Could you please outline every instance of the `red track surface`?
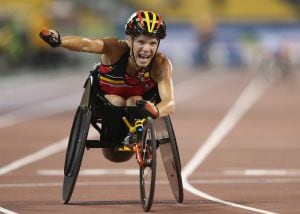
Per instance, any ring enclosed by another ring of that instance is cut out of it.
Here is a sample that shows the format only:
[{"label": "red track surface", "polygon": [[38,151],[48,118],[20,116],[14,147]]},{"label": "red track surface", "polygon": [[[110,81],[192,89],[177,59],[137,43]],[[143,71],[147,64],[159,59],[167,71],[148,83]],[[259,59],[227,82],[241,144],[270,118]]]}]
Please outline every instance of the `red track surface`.
[{"label": "red track surface", "polygon": [[[197,196],[185,189],[185,201],[181,204],[176,203],[168,185],[160,156],[159,161],[155,200],[151,211],[157,213],[268,213],[299,213],[300,207],[300,101],[299,75],[294,74],[289,78],[275,81],[253,105],[233,125],[219,140],[217,147],[207,154],[188,178],[189,183],[197,189],[214,197],[233,203],[228,205]],[[8,213],[5,209],[18,213],[143,213],[139,200],[138,174],[127,175],[121,170],[128,169],[137,170],[138,167],[134,158],[125,163],[113,163],[105,160],[99,148],[85,152],[81,170],[70,205],[63,205],[61,201],[62,178],[65,150],[56,153],[28,164],[9,170],[0,175],[0,212]],[[67,137],[69,133],[76,105],[80,100],[80,93],[70,102],[57,101],[66,104],[68,111],[52,112],[58,104],[48,102],[59,97],[63,100],[75,91],[80,91],[85,76],[82,74],[70,79],[68,75],[58,78],[61,82],[55,84],[56,78],[51,79],[51,85],[43,91],[47,96],[41,97],[41,92],[33,87],[39,82],[32,79],[22,79],[23,87],[17,87],[17,83],[3,85],[4,79],[1,88],[0,131],[0,172],[10,164],[36,152]],[[175,91],[177,98],[176,114],[171,115],[180,150],[183,170],[187,166],[197,150],[216,132],[218,126],[254,76],[248,72],[224,71],[186,74],[182,73],[175,74]],[[99,169],[106,169],[105,174],[85,175],[87,169],[92,169],[99,174]],[[182,86],[189,76],[200,79]],[[18,119],[8,125],[8,113]],[[50,111],[39,113],[38,109],[45,109],[45,105],[51,106]],[[25,100],[24,96],[33,97],[32,101]],[[258,209],[252,212],[244,207]],[[189,96],[182,97],[182,91]],[[55,175],[45,175],[51,171]],[[64,77],[66,84],[61,83]],[[11,100],[19,100],[16,104]],[[40,104],[40,108],[33,108]],[[241,208],[235,207],[239,203]],[[12,104],[8,105],[9,100]]]}]

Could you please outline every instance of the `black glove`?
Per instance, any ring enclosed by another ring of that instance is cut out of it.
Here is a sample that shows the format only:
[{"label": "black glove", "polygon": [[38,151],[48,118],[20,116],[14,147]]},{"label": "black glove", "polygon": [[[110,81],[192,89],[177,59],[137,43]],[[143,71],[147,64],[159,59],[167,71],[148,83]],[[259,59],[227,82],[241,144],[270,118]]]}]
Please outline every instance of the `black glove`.
[{"label": "black glove", "polygon": [[50,32],[48,29],[44,28],[43,29],[40,33],[39,36],[47,43],[52,47],[57,47],[61,46],[61,38],[59,32],[56,31],[58,35],[58,37],[57,37],[52,33],[54,32]]},{"label": "black glove", "polygon": [[158,118],[159,116],[159,112],[158,108],[154,104],[149,101],[141,100],[137,100],[136,103],[136,105],[140,112],[144,117],[148,117],[149,116],[153,118],[154,119]]}]

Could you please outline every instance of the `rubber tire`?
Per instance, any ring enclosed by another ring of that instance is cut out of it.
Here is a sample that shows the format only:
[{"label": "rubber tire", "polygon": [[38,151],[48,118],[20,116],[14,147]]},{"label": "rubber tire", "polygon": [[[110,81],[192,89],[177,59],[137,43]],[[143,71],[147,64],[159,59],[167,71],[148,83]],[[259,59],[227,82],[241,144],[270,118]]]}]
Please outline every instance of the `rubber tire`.
[{"label": "rubber tire", "polygon": [[63,189],[62,194],[62,199],[64,204],[68,204],[71,198],[76,182],[79,173],[82,160],[84,153],[87,138],[91,119],[91,112],[87,107],[79,106],[77,109],[73,122],[71,132],[69,138],[68,146],[65,158],[64,171]]},{"label": "rubber tire", "polygon": [[[143,150],[147,144],[150,145],[151,152],[152,158],[150,166],[143,167],[142,165],[140,168],[140,191],[141,203],[143,208],[145,212],[149,211],[152,207],[155,189],[156,177],[156,155],[157,145],[155,136],[155,132],[154,128],[153,119],[149,118],[148,117],[146,124],[144,125],[144,129],[143,133],[141,150],[142,154],[143,160],[147,159],[147,155],[144,155]],[[145,187],[144,173],[146,168],[150,168],[151,172],[151,178],[149,191],[148,193]],[[149,133],[151,139],[147,139],[147,133]]]},{"label": "rubber tire", "polygon": [[169,142],[163,144],[159,146],[160,148],[161,154],[166,172],[169,182],[171,188],[175,198],[178,203],[182,203],[184,198],[181,171],[181,162],[176,139],[173,127],[171,122],[170,117],[166,117],[165,120],[169,138]]}]

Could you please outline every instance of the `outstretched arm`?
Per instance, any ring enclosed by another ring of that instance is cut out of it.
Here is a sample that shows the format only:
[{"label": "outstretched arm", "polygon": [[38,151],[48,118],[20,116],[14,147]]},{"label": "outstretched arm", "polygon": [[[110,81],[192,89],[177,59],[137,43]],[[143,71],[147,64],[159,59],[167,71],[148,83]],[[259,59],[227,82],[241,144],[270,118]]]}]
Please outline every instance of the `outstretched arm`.
[{"label": "outstretched arm", "polygon": [[92,53],[96,53],[100,54],[104,53],[104,43],[103,39],[91,39],[83,37],[77,36],[69,36],[61,37],[59,33],[55,30],[49,30],[45,28],[40,32],[40,37],[52,47],[58,47],[60,46],[73,51],[80,51]]},{"label": "outstretched arm", "polygon": [[102,39],[92,39],[76,36],[66,36],[61,38],[61,46],[67,49],[74,51],[81,51],[85,52],[102,54],[104,49],[104,43]]}]

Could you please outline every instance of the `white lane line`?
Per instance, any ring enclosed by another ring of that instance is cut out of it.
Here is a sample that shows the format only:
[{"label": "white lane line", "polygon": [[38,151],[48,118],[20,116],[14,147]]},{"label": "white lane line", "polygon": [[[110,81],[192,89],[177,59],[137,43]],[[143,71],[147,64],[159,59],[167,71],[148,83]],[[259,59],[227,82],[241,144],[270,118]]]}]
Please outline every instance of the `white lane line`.
[{"label": "white lane line", "polygon": [[0,129],[15,125],[19,123],[43,117],[49,116],[74,109],[75,109],[77,104],[76,100],[79,100],[81,92],[76,92],[66,96],[60,97],[53,99],[37,104],[35,104],[31,106],[24,107],[21,109],[0,116]]},{"label": "white lane line", "polygon": [[[215,185],[237,184],[263,184],[286,183],[300,183],[300,179],[298,178],[268,178],[266,179],[208,179],[190,180],[189,182],[192,184],[199,184],[212,185],[217,186]],[[61,182],[52,182],[50,183],[5,183],[0,184],[0,188],[4,189],[7,188],[31,188],[54,187],[60,187],[64,184]],[[121,185],[135,185],[139,184],[139,182],[136,178],[134,181],[105,181],[89,182],[85,182],[81,181],[76,183],[76,186],[105,186],[112,185],[110,186]],[[169,184],[168,180],[156,180],[156,184],[161,185],[169,185]]]},{"label": "white lane line", "polygon": [[274,79],[267,81],[262,79],[258,74],[249,84],[242,93],[229,111],[225,116],[218,126],[213,131],[206,141],[196,152],[192,158],[184,168],[182,172],[182,176],[184,188],[188,191],[200,197],[216,202],[235,207],[260,213],[269,214],[274,214],[273,212],[246,206],[226,201],[209,195],[201,191],[194,187],[189,183],[188,178],[204,161],[213,150],[220,144],[223,139],[232,129],[254,104],[263,94],[270,86],[273,83]]},{"label": "white lane line", "polygon": [[200,73],[192,75],[193,77],[187,80],[183,81],[179,83],[175,86],[174,93],[176,104],[179,104],[191,99],[195,96],[201,93],[203,93],[220,86],[230,80],[237,77],[233,76],[237,74],[233,74],[229,73],[212,71],[208,73]]},{"label": "white lane line", "polygon": [[42,149],[36,152],[24,157],[9,164],[0,168],[0,176],[1,176],[8,173],[12,171],[20,168],[47,157],[62,151],[66,149],[68,139],[66,138],[62,140],[61,140]]},{"label": "white lane line", "polygon": [[[135,168],[136,169],[84,169],[80,170],[79,174],[82,176],[91,176],[116,175],[135,176],[139,175],[139,169]],[[63,176],[64,174],[63,170],[61,169],[54,169],[50,170],[48,169],[46,170],[38,170],[37,173],[38,175],[49,176]]]},{"label": "white lane line", "polygon": [[300,170],[292,169],[253,169],[237,170],[231,169],[233,170],[224,170],[223,173],[224,175],[235,176],[239,175],[246,176],[291,176],[289,177],[296,176],[300,176]]},{"label": "white lane line", "polygon": [[6,209],[2,207],[0,207],[0,213],[9,214],[17,214],[17,213],[10,210]]},{"label": "white lane line", "polygon": [[[46,147],[45,147],[38,151],[22,158],[12,162],[9,164],[0,168],[0,176],[1,176],[15,170],[45,158],[63,151],[66,150],[68,142],[69,137],[67,137],[50,145]],[[94,129],[90,127],[89,133],[89,137],[92,138],[98,135],[97,131]]]},{"label": "white lane line", "polygon": [[[283,169],[251,169],[239,170],[232,169],[228,170],[224,170],[222,171],[222,175],[229,176],[245,176],[250,177],[267,176],[272,177],[276,176],[283,177],[300,177],[300,170],[292,169],[287,170]],[[81,169],[79,173],[80,173],[81,176],[96,176],[115,175],[119,175],[134,176],[139,175],[139,170],[135,168],[131,169],[103,169],[96,168],[98,169]],[[46,176],[63,176],[63,169],[42,169],[37,171],[38,176],[39,175]],[[192,174],[195,175],[195,173]],[[216,175],[218,174],[213,174]]]}]

